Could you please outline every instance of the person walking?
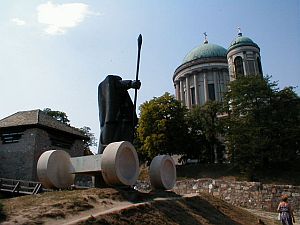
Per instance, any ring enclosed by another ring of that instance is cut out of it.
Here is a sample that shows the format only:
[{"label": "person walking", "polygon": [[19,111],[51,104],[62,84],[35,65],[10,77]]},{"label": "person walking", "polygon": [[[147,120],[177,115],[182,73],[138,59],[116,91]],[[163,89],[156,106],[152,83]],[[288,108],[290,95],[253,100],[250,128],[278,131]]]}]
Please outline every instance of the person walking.
[{"label": "person walking", "polygon": [[282,224],[283,225],[293,225],[294,222],[295,224],[295,220],[292,207],[291,206],[288,202],[288,195],[285,195],[285,194],[281,196],[281,200],[282,200],[279,204],[277,210],[280,214],[280,220]]}]

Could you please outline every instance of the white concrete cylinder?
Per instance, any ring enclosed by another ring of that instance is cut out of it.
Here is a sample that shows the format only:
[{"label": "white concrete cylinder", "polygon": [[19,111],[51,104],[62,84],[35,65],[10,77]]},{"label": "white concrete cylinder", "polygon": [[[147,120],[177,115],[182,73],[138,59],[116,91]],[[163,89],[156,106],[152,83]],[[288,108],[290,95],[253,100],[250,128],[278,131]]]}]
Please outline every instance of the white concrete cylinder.
[{"label": "white concrete cylinder", "polygon": [[154,189],[158,189],[169,190],[173,188],[176,182],[176,169],[174,160],[168,155],[160,155],[156,157],[155,156],[150,165],[150,177],[151,185]]},{"label": "white concrete cylinder", "polygon": [[104,150],[102,155],[101,166],[102,175],[105,182],[110,185],[127,185],[129,186],[135,184],[139,174],[139,163],[138,156],[134,147],[131,143],[126,141],[120,142],[114,142],[109,144]]},{"label": "white concrete cylinder", "polygon": [[40,157],[37,164],[37,174],[38,178],[44,187],[48,188],[52,188],[54,187],[58,188],[63,189],[70,187],[74,182],[75,175],[73,173],[72,175],[73,169],[70,159],[70,155],[66,152],[61,150],[51,150],[43,153]]}]

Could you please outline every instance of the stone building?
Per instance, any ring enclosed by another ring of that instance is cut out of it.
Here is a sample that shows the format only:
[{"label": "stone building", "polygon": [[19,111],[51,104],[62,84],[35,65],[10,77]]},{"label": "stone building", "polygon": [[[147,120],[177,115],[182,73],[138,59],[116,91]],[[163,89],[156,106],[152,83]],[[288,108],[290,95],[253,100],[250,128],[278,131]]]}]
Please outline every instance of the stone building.
[{"label": "stone building", "polygon": [[227,90],[227,86],[229,82],[241,76],[256,75],[260,74],[262,77],[262,70],[260,54],[260,49],[257,44],[253,42],[250,38],[243,36],[239,29],[237,38],[235,38],[227,49],[215,44],[208,43],[206,32],[204,43],[191,50],[185,57],[182,63],[175,71],[173,77],[173,81],[175,89],[175,93],[176,99],[180,101],[189,109],[196,105],[203,105],[208,101],[223,101],[224,94]]},{"label": "stone building", "polygon": [[34,110],[30,111],[24,111],[18,112],[1,120],[0,121],[0,177],[5,178],[27,180],[36,181],[37,179],[36,169],[37,161],[42,153],[48,150],[57,149],[63,150],[69,153],[72,157],[84,155],[84,151],[83,140],[88,140],[88,137],[84,135],[77,129],[62,123],[44,113],[40,110]]}]

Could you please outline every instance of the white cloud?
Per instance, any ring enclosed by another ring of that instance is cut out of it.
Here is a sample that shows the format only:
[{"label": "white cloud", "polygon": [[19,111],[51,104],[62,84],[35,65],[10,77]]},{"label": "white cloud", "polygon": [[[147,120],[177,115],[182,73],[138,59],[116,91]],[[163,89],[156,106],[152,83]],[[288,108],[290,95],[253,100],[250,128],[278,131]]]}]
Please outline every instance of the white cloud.
[{"label": "white cloud", "polygon": [[48,3],[42,4],[37,7],[38,15],[38,22],[47,25],[45,32],[52,35],[64,34],[68,28],[76,27],[84,20],[86,16],[90,14],[88,5],[81,3],[54,4],[49,1]]},{"label": "white cloud", "polygon": [[15,18],[11,19],[12,22],[19,26],[23,26],[27,23],[25,21],[18,18]]}]

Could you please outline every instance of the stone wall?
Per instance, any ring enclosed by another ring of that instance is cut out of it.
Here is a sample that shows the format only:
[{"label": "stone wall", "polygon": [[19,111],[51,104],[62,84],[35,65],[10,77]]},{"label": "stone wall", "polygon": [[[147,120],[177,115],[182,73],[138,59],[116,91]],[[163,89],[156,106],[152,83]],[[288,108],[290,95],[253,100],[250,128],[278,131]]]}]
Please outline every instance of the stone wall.
[{"label": "stone wall", "polygon": [[[0,177],[5,178],[24,180],[28,180],[37,181],[36,167],[38,159],[42,153],[48,150],[58,149],[63,150],[67,152],[73,157],[79,156],[83,156],[84,152],[83,142],[80,140],[72,136],[66,136],[73,143],[70,149],[68,149],[52,145],[49,135],[48,131],[43,129],[37,128],[29,128],[21,131],[22,135],[18,142],[12,143],[3,144],[0,139]],[[56,136],[61,136],[61,132],[57,132]]]},{"label": "stone wall", "polygon": [[3,144],[0,140],[0,177],[6,178],[17,179],[22,179],[27,180],[31,179],[32,173],[32,164],[27,162],[32,162],[35,144],[35,138],[32,134],[30,130],[22,131],[22,135],[18,142],[13,143]]},{"label": "stone wall", "polygon": [[208,179],[199,179],[197,180],[186,180],[178,181],[174,187],[173,191],[179,194],[184,194],[204,192],[209,193],[216,197],[220,198],[231,204],[247,208],[262,209],[268,211],[276,211],[278,204],[280,201],[280,197],[282,194],[286,194],[290,196],[289,201],[293,206],[296,211],[300,212],[300,186],[282,185],[264,184],[260,182],[241,182],[220,180]]}]

